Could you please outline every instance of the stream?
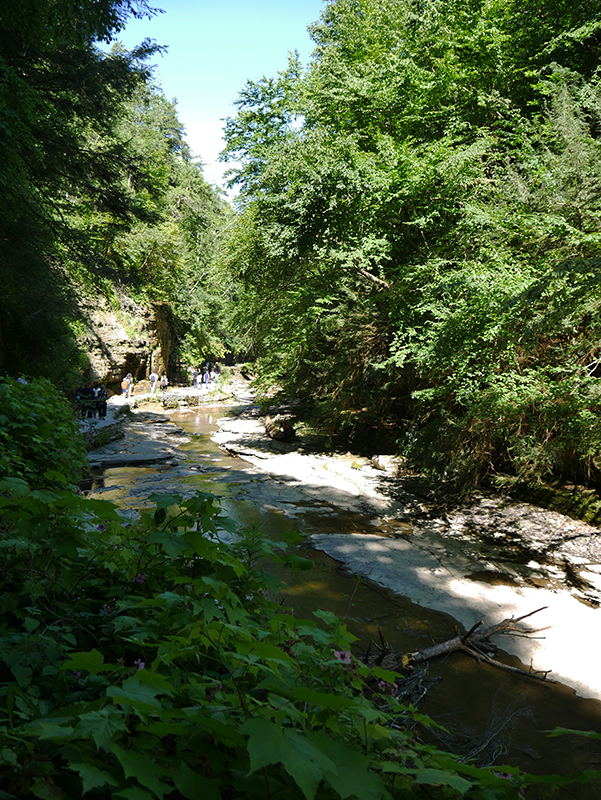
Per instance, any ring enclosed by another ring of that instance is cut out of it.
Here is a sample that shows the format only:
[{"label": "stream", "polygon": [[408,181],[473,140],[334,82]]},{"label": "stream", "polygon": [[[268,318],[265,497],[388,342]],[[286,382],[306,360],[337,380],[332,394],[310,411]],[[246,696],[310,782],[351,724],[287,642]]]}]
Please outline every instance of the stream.
[{"label": "stream", "polygon": [[[144,506],[150,493],[191,493],[197,490],[212,492],[220,498],[223,512],[243,526],[260,523],[265,534],[274,537],[286,531],[299,530],[308,537],[306,547],[316,565],[312,571],[280,576],[286,583],[283,603],[293,607],[297,616],[308,617],[317,609],[329,610],[344,618],[350,631],[359,638],[354,647],[355,654],[367,651],[370,640],[378,641],[380,631],[395,651],[411,652],[454,637],[457,617],[416,603],[366,577],[357,577],[340,559],[327,556],[323,537],[353,534],[374,537],[374,513],[362,512],[361,498],[346,505],[328,503],[324,491],[303,492],[295,482],[223,450],[217,445],[218,420],[230,411],[225,408],[200,408],[173,412],[169,421],[178,427],[171,431],[171,456],[160,463],[143,463],[112,466],[101,450],[92,452],[93,474],[91,496],[109,499],[132,512]],[[423,677],[428,689],[418,708],[446,727],[447,733],[436,740],[440,747],[471,754],[486,763],[511,764],[531,773],[562,773],[591,769],[601,770],[601,742],[571,735],[549,738],[543,733],[557,727],[601,732],[601,701],[578,696],[573,688],[557,683],[541,682],[500,671],[458,652],[444,659],[432,661]],[[600,797],[599,785],[579,786],[573,784],[540,797],[575,797],[590,800]],[[498,659],[524,668],[516,656],[499,650]],[[126,439],[105,449],[115,454],[128,448]],[[407,521],[397,523],[397,533],[406,532]],[[166,424],[156,413],[155,429]],[[391,521],[379,522],[390,533]],[[487,619],[487,625],[500,619]]]}]

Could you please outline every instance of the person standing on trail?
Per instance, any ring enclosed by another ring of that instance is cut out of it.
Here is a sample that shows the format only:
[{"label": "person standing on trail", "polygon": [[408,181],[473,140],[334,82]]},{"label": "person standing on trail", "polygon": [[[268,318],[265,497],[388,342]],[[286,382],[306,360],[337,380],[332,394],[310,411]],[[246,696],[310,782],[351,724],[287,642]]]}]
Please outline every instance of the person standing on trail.
[{"label": "person standing on trail", "polygon": [[161,379],[160,383],[163,395],[166,394],[169,383],[167,376],[166,377],[166,374],[161,377]]},{"label": "person standing on trail", "polygon": [[149,376],[150,386],[150,390],[151,396],[155,392],[158,380],[158,374],[153,371],[152,371]]},{"label": "person standing on trail", "polygon": [[104,384],[100,384],[97,391],[96,398],[98,410],[99,418],[104,419],[106,418],[107,410],[107,404],[108,394]]}]

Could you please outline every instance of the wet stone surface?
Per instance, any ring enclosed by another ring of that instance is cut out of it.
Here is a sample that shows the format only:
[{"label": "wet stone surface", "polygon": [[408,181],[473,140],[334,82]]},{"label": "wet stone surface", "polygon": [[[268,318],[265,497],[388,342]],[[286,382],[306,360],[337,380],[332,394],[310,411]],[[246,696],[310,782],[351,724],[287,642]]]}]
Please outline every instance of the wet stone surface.
[{"label": "wet stone surface", "polygon": [[[260,491],[249,486],[249,496],[258,504],[271,492],[269,507],[294,515],[300,500],[291,500],[296,509],[290,511],[285,493],[292,486],[318,509],[319,521],[306,512],[302,521],[314,544],[349,570],[431,609],[450,614],[467,629],[483,618],[488,624],[509,617],[516,618],[543,608],[529,625],[547,629],[531,638],[525,636],[506,638],[501,647],[535,669],[552,669],[552,677],[568,684],[584,696],[601,698],[601,676],[596,666],[601,648],[593,632],[601,622],[601,533],[599,529],[559,513],[493,494],[479,494],[463,505],[452,510],[437,502],[421,476],[396,474],[374,467],[374,459],[360,459],[349,454],[328,455],[303,451],[301,443],[275,448],[264,435],[261,419],[250,417],[220,420],[220,431],[213,437],[223,449],[278,477],[278,483]],[[327,515],[337,511],[334,528],[327,530]]]},{"label": "wet stone surface", "polygon": [[[152,492],[192,493],[205,478],[218,494],[276,512],[293,521],[309,534],[314,546],[338,561],[342,568],[407,598],[424,607],[449,614],[467,629],[483,618],[487,624],[547,607],[529,622],[535,627],[551,627],[535,639],[513,638],[503,642],[502,649],[539,669],[551,669],[553,677],[575,688],[582,696],[601,698],[601,675],[596,667],[601,651],[593,632],[601,620],[601,537],[599,529],[552,511],[491,494],[475,495],[469,503],[450,510],[435,500],[421,476],[396,474],[397,464],[391,459],[364,459],[351,454],[324,454],[301,440],[291,444],[270,440],[265,434],[264,423],[256,407],[236,416],[223,416],[228,410],[219,408],[214,415],[220,427],[211,436],[227,456],[222,459],[200,452],[201,438],[190,436],[163,414],[140,411],[126,427],[126,438],[91,454],[91,461],[111,470],[110,488],[97,483],[95,492],[117,498],[129,508],[139,507]],[[119,477],[119,465],[155,464],[146,474]],[[194,409],[174,412],[184,428],[191,429],[183,420],[193,419]]]}]

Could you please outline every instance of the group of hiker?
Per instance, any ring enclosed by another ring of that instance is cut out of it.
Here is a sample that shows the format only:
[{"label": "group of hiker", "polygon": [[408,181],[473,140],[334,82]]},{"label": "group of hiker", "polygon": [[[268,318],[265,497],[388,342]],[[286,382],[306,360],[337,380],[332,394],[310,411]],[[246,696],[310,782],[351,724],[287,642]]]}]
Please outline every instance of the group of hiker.
[{"label": "group of hiker", "polygon": [[[108,393],[103,383],[98,382],[93,384],[85,381],[77,390],[77,405],[82,418],[93,418],[98,417],[102,419],[106,418]],[[198,367],[193,370],[192,379],[194,388],[207,388],[209,384],[217,378],[221,371],[219,363],[207,362],[202,368]],[[150,384],[150,394],[154,395],[159,386],[164,395],[169,385],[169,381],[166,373],[160,376],[153,370],[148,377]],[[123,378],[120,384],[123,400],[132,396],[134,392],[134,378],[130,371]]]},{"label": "group of hiker", "polygon": [[164,395],[167,390],[169,383],[168,378],[166,374],[162,375],[160,379],[156,372],[153,371],[149,376],[150,386],[150,392],[152,396],[159,384]]},{"label": "group of hiker", "polygon": [[107,405],[108,393],[103,383],[96,383],[84,382],[77,390],[77,404],[79,412],[82,418],[96,418],[105,419],[107,412]]},{"label": "group of hiker", "polygon": [[193,386],[196,388],[208,387],[208,384],[216,379],[220,373],[220,365],[216,362],[213,364],[207,362],[202,368],[198,367],[194,368],[192,375]]},{"label": "group of hiker", "polygon": [[[152,371],[149,376],[150,388],[150,392],[151,396],[155,393],[157,386],[161,387],[163,393],[165,393],[169,384],[169,380],[165,374],[161,376],[160,380],[156,372]],[[122,396],[125,398],[130,397],[133,393],[133,378],[130,372],[123,379],[121,383]]]}]

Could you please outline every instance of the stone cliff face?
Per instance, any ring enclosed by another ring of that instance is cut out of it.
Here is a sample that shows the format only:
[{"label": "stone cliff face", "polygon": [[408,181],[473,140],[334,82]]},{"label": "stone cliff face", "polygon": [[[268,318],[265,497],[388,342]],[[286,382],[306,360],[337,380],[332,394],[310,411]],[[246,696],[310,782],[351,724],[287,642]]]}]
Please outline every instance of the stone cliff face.
[{"label": "stone cliff face", "polygon": [[109,386],[116,386],[127,373],[131,373],[136,381],[146,379],[153,370],[160,375],[169,373],[170,361],[174,353],[175,339],[171,309],[167,304],[158,304],[148,307],[139,305],[129,298],[121,297],[119,301],[112,302],[101,296],[79,300],[83,328],[78,337],[81,348],[87,354],[90,363],[89,378],[93,381],[102,380]]}]

